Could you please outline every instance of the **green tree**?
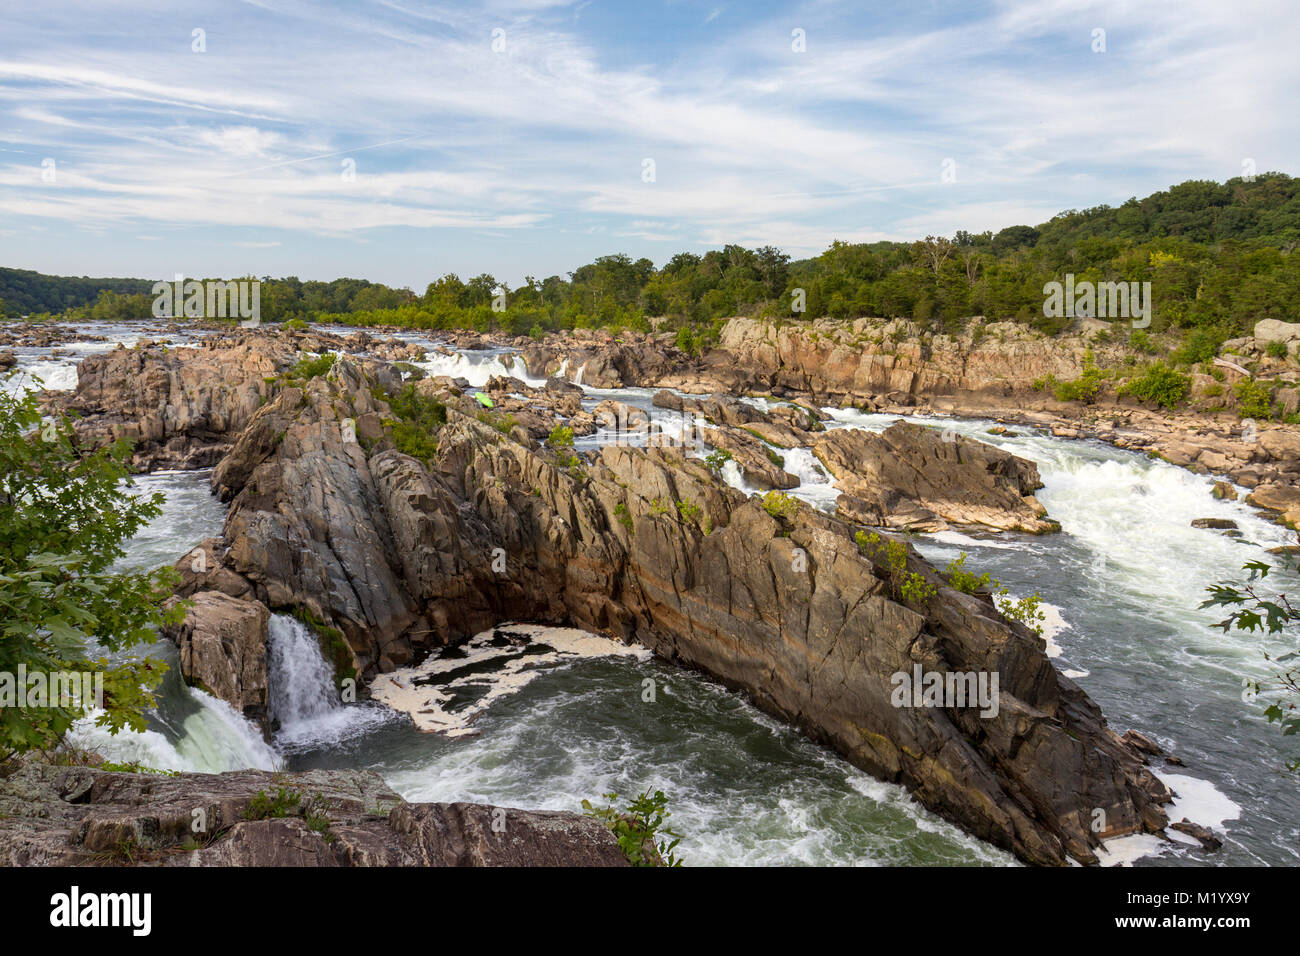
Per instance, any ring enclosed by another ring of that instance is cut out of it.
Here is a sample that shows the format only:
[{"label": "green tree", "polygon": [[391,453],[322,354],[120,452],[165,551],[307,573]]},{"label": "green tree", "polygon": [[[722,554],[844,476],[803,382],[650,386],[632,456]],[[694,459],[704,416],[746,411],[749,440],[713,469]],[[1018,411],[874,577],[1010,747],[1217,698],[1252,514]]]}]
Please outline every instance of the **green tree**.
[{"label": "green tree", "polygon": [[[125,442],[84,454],[68,421],[43,420],[32,392],[17,398],[0,392],[0,672],[14,682],[21,666],[28,675],[68,672],[102,675],[103,696],[96,724],[115,734],[124,727],[143,731],[155,688],[167,667],[159,661],[127,654],[135,646],[156,640],[158,626],[177,621],[184,610],[179,604],[164,612],[163,603],[173,590],[176,574],[170,567],[146,572],[114,571],[114,563],[126,554],[122,545],[161,510],[162,495],[146,497],[130,492],[126,462],[130,447]],[[91,711],[94,700],[64,701],[56,697],[45,707],[0,706],[0,760],[29,750],[55,747],[74,722]],[[9,685],[21,695],[26,688]]]}]

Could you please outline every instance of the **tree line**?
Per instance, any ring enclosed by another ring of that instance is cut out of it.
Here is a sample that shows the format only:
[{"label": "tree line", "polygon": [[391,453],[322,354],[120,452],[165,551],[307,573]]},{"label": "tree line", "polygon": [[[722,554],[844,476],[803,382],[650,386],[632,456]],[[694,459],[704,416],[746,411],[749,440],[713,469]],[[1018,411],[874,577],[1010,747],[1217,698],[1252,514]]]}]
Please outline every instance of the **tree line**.
[{"label": "tree line", "polygon": [[[678,253],[657,269],[650,259],[618,254],[604,255],[564,276],[529,277],[516,289],[486,273],[466,279],[446,273],[420,292],[347,277],[329,282],[264,277],[260,309],[264,321],[306,320],[365,326],[390,325],[433,330],[460,329],[541,335],[548,331],[578,328],[687,330],[685,340],[702,346],[715,337],[724,319],[737,315],[790,319],[827,316],[905,318],[936,332],[956,332],[970,316],[1021,322],[1052,334],[1071,320],[1043,315],[1044,285],[1070,273],[1080,282],[1152,282],[1154,301],[1152,330],[1198,327],[1222,339],[1249,331],[1257,320],[1300,316],[1300,260],[1293,253],[1300,244],[1300,180],[1278,172],[1220,182],[1193,180],[1121,205],[1066,211],[1037,226],[1015,225],[998,231],[927,237],[914,242],[834,243],[819,256],[794,261],[778,248],[730,245],[700,254]],[[69,279],[0,269],[0,294],[13,312],[40,309],[74,320],[147,318],[151,301],[147,281]],[[109,283],[88,299],[86,283]]]}]

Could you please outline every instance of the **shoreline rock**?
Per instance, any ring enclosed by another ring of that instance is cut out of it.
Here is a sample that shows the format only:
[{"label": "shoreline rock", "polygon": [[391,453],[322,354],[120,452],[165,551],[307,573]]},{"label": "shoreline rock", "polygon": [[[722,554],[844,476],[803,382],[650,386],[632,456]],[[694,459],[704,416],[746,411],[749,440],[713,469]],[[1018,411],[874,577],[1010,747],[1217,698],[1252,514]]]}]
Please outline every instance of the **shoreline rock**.
[{"label": "shoreline rock", "polygon": [[574,813],[510,809],[470,803],[407,803],[372,772],[318,770],[284,773],[248,770],[218,774],[123,773],[82,766],[54,766],[29,759],[0,778],[0,866],[265,866],[274,867],[629,866],[612,832],[597,820]]}]

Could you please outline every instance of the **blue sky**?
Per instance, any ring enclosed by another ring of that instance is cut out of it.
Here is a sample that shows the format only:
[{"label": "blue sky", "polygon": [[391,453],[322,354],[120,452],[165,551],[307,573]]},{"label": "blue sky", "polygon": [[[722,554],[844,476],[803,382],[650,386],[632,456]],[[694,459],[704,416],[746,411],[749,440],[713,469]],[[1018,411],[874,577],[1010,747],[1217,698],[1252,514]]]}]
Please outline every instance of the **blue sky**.
[{"label": "blue sky", "polygon": [[[353,276],[421,289],[437,275],[490,273],[510,283],[567,272],[599,255],[620,251],[661,264],[678,251],[700,252],[729,243],[778,245],[797,257],[819,253],[833,240],[903,239],[1043,221],[1062,209],[1119,203],[1189,178],[1228,179],[1252,159],[1257,169],[1300,173],[1300,19],[1293,0],[1202,0],[850,3],[634,2],[511,0],[466,5],[402,0],[208,2],[10,3],[0,14],[0,265],[76,275],[290,275],[316,279]],[[1094,52],[1095,30],[1105,30],[1105,51]]]}]

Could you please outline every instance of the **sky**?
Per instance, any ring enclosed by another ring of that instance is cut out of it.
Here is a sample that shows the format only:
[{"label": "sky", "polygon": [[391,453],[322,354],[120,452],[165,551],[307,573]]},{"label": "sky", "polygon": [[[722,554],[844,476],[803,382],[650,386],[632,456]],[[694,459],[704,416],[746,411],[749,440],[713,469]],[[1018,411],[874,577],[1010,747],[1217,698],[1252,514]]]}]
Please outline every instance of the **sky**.
[{"label": "sky", "polygon": [[515,287],[528,276],[564,275],[600,255],[621,252],[662,264],[679,251],[700,253],[730,243],[778,246],[796,258],[819,254],[833,241],[905,240],[1042,222],[1067,209],[1121,203],[1188,179],[1225,180],[1253,169],[1300,174],[1300,13],[1294,0],[1034,0],[774,3],[673,0],[493,0],[479,4],[381,0],[332,3],[297,0],[5,2],[0,7],[0,265],[58,274],[141,277],[269,275],[319,279],[352,276],[420,290],[439,275],[489,273]]}]

